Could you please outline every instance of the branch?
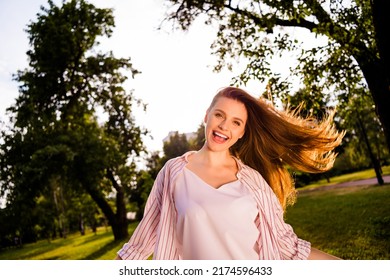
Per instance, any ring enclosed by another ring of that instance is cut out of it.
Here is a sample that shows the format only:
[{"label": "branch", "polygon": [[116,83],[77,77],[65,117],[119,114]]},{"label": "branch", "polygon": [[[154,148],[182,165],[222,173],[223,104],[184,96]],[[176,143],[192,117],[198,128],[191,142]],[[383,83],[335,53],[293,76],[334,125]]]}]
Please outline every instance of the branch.
[{"label": "branch", "polygon": [[114,176],[114,174],[112,170],[108,168],[106,173],[108,178],[112,183],[113,186],[117,192],[116,197],[116,206],[117,210],[116,215],[118,218],[123,218],[124,215],[126,215],[126,208],[124,200],[125,195],[123,187],[118,183]]},{"label": "branch", "polygon": [[[274,18],[274,25],[276,25],[288,27],[299,27],[306,28],[312,31],[313,29],[318,27],[318,25],[312,22],[306,20],[302,18],[299,19],[285,20],[278,18]],[[260,26],[263,27],[268,27],[268,25],[265,25],[264,22],[261,17],[259,17],[255,14],[246,10],[243,10],[237,7],[233,7],[229,1],[229,4],[224,4],[224,7],[236,13],[244,16],[251,19],[255,24]]]},{"label": "branch", "polygon": [[[329,14],[325,11],[321,5],[317,0],[305,0],[306,5],[311,8],[312,14],[316,17],[320,24],[328,25],[326,29],[327,35],[320,31],[320,33],[327,36],[331,38],[343,46],[345,43],[354,44],[359,48],[365,48],[358,42],[353,42],[350,36],[351,32],[350,32],[332,20]],[[344,37],[340,35],[345,34]]]},{"label": "branch", "polygon": [[[298,27],[305,28],[312,32],[316,28],[318,33],[327,36],[337,42],[341,45],[345,45],[347,43],[352,46],[353,45],[359,50],[369,51],[364,44],[351,38],[351,32],[350,32],[332,20],[330,16],[316,0],[306,0],[305,2],[312,11],[312,15],[316,17],[320,24],[315,23],[302,18],[286,20],[275,17],[270,21],[266,22],[260,17],[254,13],[246,10],[241,9],[237,6],[233,7],[229,0],[229,4],[224,4],[225,8],[250,19],[257,25],[263,28],[270,28],[269,24],[271,23],[273,28],[274,26],[293,27]],[[358,55],[351,47],[349,50],[353,56]],[[321,30],[319,29],[320,25],[326,25],[326,30]]]},{"label": "branch", "polygon": [[122,187],[119,184],[116,180],[114,176],[113,171],[111,169],[107,169],[107,173],[106,171],[107,177],[111,182],[113,186],[118,193],[122,193],[123,191]]}]

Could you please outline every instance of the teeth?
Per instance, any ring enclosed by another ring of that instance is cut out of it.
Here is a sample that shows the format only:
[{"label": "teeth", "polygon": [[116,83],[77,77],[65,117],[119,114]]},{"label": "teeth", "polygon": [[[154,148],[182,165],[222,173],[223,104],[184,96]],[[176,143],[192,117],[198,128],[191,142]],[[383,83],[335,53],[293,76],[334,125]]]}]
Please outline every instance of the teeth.
[{"label": "teeth", "polygon": [[228,139],[228,137],[224,135],[217,132],[214,132],[215,135],[222,138],[227,139]]}]

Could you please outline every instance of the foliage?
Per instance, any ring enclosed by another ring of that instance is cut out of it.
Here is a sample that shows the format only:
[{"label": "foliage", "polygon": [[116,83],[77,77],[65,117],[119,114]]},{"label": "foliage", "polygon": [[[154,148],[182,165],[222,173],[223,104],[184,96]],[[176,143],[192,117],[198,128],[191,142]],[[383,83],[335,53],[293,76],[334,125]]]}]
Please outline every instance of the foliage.
[{"label": "foliage", "polygon": [[161,168],[164,163],[170,159],[180,156],[189,151],[195,151],[201,149],[203,145],[205,140],[204,131],[204,127],[203,123],[198,126],[197,132],[191,133],[191,137],[187,138],[186,134],[177,132],[172,133],[169,138],[164,144],[163,149],[164,156],[160,160],[160,164],[157,165]]},{"label": "foliage", "polygon": [[195,151],[200,150],[203,146],[205,142],[205,128],[203,123],[201,123],[198,127],[197,131],[195,132],[195,136],[193,139],[189,139],[189,144],[190,150],[194,150]]},{"label": "foliage", "polygon": [[[167,19],[171,21],[184,30],[188,30],[194,20],[203,17],[206,23],[218,26],[217,38],[212,45],[212,52],[218,58],[214,70],[219,71],[224,68],[232,69],[236,61],[241,60],[247,61],[247,66],[241,75],[234,79],[234,83],[239,84],[254,79],[266,82],[272,94],[282,94],[286,96],[293,91],[291,81],[300,80],[305,91],[320,92],[333,102],[345,102],[337,96],[347,94],[350,88],[368,87],[375,105],[375,110],[381,122],[388,148],[390,148],[390,114],[387,109],[390,104],[390,75],[389,50],[385,28],[389,25],[389,18],[385,11],[385,2],[376,0],[350,1],[295,0],[283,1],[255,0],[236,1],[226,0],[213,1],[205,0],[196,1],[188,0],[169,0],[171,5],[167,11]],[[297,64],[290,67],[291,77],[283,77],[272,68],[273,58],[287,59],[296,57]],[[315,39],[313,45],[305,44],[308,38]]]},{"label": "foliage", "polygon": [[[28,220],[32,213],[27,209],[35,209],[57,197],[56,210],[49,211],[54,222],[61,223],[61,216],[71,219],[79,218],[79,222],[88,218],[93,224],[95,208],[89,205],[86,195],[92,198],[112,227],[116,240],[128,237],[127,229],[126,210],[124,198],[136,176],[134,158],[144,149],[140,135],[147,133],[137,126],[132,115],[132,106],[140,101],[135,99],[132,92],[127,92],[122,85],[127,79],[126,70],[133,76],[138,73],[128,58],[115,58],[112,53],[103,54],[95,51],[98,36],[111,36],[114,25],[112,10],[97,8],[83,0],[72,0],[59,7],[49,0],[47,8],[42,7],[36,21],[29,24],[27,30],[31,48],[27,53],[29,60],[29,67],[16,73],[15,79],[20,85],[19,89],[20,93],[15,105],[9,108],[10,118],[13,126],[2,132],[1,157],[1,195],[7,197],[7,208],[20,219],[16,229],[25,235],[25,229],[34,226],[35,222]],[[23,217],[29,221],[24,223]]]},{"label": "foliage", "polygon": [[136,186],[130,194],[128,200],[132,202],[135,206],[133,210],[136,214],[135,220],[139,221],[142,219],[144,212],[145,207],[149,194],[150,193],[153,186],[154,181],[155,177],[152,177],[153,171],[151,170],[145,170],[147,171],[141,170],[143,171],[140,171],[137,177],[137,182]]},{"label": "foliage", "polygon": [[365,89],[361,88],[356,90],[350,90],[349,95],[344,97],[344,102],[340,103],[339,116],[339,126],[343,129],[347,131],[346,137],[344,138],[345,146],[344,156],[350,167],[354,166],[357,170],[359,168],[371,166],[375,168],[380,168],[380,165],[387,164],[389,157],[389,155],[382,127],[380,121],[375,113],[373,109],[374,105],[371,97]]},{"label": "foliage", "polygon": [[190,146],[186,136],[185,134],[180,134],[180,133],[176,131],[170,136],[168,141],[165,142],[163,146],[164,158],[162,159],[162,163],[164,163],[170,159],[180,156],[186,152],[190,150]]}]

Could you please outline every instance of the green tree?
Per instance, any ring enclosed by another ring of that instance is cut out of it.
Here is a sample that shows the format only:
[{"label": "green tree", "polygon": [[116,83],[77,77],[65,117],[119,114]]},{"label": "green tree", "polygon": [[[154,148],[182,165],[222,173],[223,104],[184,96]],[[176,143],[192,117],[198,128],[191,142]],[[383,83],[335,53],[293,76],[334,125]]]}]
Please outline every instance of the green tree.
[{"label": "green tree", "polygon": [[[214,70],[218,71],[225,67],[231,68],[235,60],[245,58],[248,62],[246,69],[236,80],[245,83],[251,79],[280,81],[280,74],[272,72],[272,59],[287,53],[291,55],[296,52],[298,61],[297,67],[292,66],[292,74],[301,77],[304,84],[309,85],[315,84],[327,88],[329,93],[348,90],[343,86],[363,80],[368,86],[383,128],[388,148],[390,148],[390,88],[390,70],[388,33],[387,29],[390,24],[385,1],[377,0],[353,0],[349,1],[337,0],[330,1],[316,0],[289,0],[285,1],[255,0],[236,1],[226,0],[211,1],[207,0],[168,0],[172,4],[167,13],[167,19],[175,21],[182,28],[187,30],[195,19],[203,15],[207,23],[219,26],[217,37],[212,46],[213,53],[219,58]],[[320,39],[317,46],[307,48],[299,42],[292,29],[297,28],[309,32],[303,39],[312,34]],[[278,84],[278,90],[288,90],[285,79],[283,84]]]},{"label": "green tree", "polygon": [[139,221],[141,220],[144,214],[144,209],[149,195],[154,183],[155,177],[152,177],[152,176],[154,172],[153,171],[149,172],[149,170],[141,170],[138,175],[137,178],[137,182],[136,186],[129,196],[129,200],[134,204],[135,204],[135,209],[136,215],[135,219]]},{"label": "green tree", "polygon": [[146,159],[146,169],[149,174],[150,174],[151,178],[155,179],[156,178],[158,173],[163,166],[163,159],[160,155],[160,152],[158,151],[153,151]]},{"label": "green tree", "polygon": [[36,198],[43,196],[52,197],[52,183],[55,178],[57,187],[64,189],[72,188],[73,192],[79,195],[87,194],[93,199],[107,219],[112,228],[116,240],[128,237],[125,200],[125,194],[135,180],[136,173],[134,160],[144,149],[141,136],[147,132],[136,126],[131,107],[140,101],[135,99],[132,92],[127,92],[122,85],[127,79],[126,70],[134,76],[137,72],[128,58],[115,58],[111,52],[106,54],[96,51],[97,39],[100,35],[110,37],[114,24],[114,18],[111,9],[99,9],[83,0],[71,0],[58,7],[52,1],[48,1],[49,8],[42,7],[36,21],[29,24],[27,30],[31,48],[27,53],[30,67],[17,73],[14,78],[20,84],[18,97],[15,104],[9,110],[13,126],[2,132],[1,157],[1,195],[7,195],[8,207],[20,201],[19,211],[23,211],[23,215],[28,216],[30,212],[20,207],[27,205],[32,209],[36,204]]},{"label": "green tree", "polygon": [[363,168],[368,168],[368,161],[374,169],[376,174],[377,180],[380,185],[384,184],[381,167],[381,161],[389,157],[385,148],[386,146],[382,128],[381,127],[380,122],[373,109],[373,100],[365,88],[351,90],[348,96],[344,98],[349,102],[343,102],[339,108],[340,122],[340,127],[348,132],[345,138],[345,144],[346,148],[345,152],[345,156],[349,161],[351,166]]},{"label": "green tree", "polygon": [[190,150],[190,146],[186,136],[185,134],[182,134],[176,131],[171,136],[170,134],[169,140],[164,143],[163,148],[164,156],[162,160],[163,164],[170,159],[181,155]]},{"label": "green tree", "polygon": [[151,153],[145,158],[146,162],[145,169],[138,172],[136,185],[133,186],[132,190],[129,194],[129,201],[131,201],[132,211],[136,212],[135,220],[140,220],[143,216],[146,203],[147,199],[152,188],[154,182],[159,172],[163,166],[165,158],[160,156],[160,152],[156,151]]},{"label": "green tree", "polygon": [[285,92],[279,92],[277,89],[273,91],[271,86],[268,87],[267,91],[263,93],[263,97],[272,100],[277,100],[282,102],[283,109],[298,110],[301,116],[312,116],[318,119],[322,119],[323,117],[329,110],[334,109],[331,105],[330,99],[328,95],[324,94],[323,90],[315,85],[309,87],[305,87],[298,90],[294,94],[289,94]]},{"label": "green tree", "polygon": [[189,149],[192,150],[196,151],[199,150],[203,147],[205,140],[205,128],[203,123],[201,123],[198,127],[197,131],[195,132],[195,136],[193,139],[189,139]]}]

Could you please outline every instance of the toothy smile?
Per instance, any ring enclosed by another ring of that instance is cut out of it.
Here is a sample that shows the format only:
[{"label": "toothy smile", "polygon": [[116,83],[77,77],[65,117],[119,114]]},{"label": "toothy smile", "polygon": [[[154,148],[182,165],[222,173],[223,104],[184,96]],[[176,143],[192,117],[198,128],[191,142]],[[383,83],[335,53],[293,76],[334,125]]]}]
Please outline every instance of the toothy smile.
[{"label": "toothy smile", "polygon": [[213,131],[213,135],[216,137],[220,138],[221,140],[225,140],[225,141],[229,139],[229,137],[226,137],[228,136],[222,134],[215,131]]}]

